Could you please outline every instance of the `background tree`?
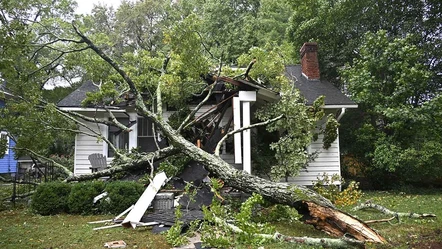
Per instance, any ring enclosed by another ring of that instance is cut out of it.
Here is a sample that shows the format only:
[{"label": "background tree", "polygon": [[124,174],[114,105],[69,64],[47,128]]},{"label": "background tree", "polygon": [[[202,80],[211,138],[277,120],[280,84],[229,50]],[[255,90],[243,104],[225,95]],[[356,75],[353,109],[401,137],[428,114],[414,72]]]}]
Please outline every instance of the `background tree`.
[{"label": "background tree", "polygon": [[348,85],[348,89],[353,98],[359,103],[359,109],[351,116],[345,117],[355,124],[343,142],[354,144],[347,150],[372,168],[367,168],[367,173],[385,186],[385,178],[393,177],[397,179],[396,183],[400,185],[401,181],[430,182],[441,177],[441,148],[440,111],[441,105],[438,86],[432,82],[433,77],[432,73],[425,64],[425,56],[423,50],[414,45],[412,35],[404,38],[390,38],[385,30],[374,33],[367,33],[359,50],[359,57],[354,60],[353,64],[343,71],[343,77]]}]

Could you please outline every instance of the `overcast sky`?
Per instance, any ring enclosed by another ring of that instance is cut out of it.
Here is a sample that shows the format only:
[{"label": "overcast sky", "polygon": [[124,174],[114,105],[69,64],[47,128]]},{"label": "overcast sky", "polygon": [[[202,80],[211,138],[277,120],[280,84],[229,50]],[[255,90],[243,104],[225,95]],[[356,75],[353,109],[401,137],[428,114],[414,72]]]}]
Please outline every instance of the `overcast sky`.
[{"label": "overcast sky", "polygon": [[103,4],[107,5],[108,6],[113,6],[115,10],[120,4],[121,0],[76,0],[78,4],[78,6],[76,12],[78,14],[90,14],[92,9],[94,5]]}]

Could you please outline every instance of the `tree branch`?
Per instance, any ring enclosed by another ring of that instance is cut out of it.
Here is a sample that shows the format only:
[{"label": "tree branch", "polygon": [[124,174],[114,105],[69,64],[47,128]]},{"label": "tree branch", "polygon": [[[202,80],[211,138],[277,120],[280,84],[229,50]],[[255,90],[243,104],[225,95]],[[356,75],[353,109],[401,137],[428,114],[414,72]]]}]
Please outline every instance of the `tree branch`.
[{"label": "tree branch", "polygon": [[258,123],[253,124],[248,126],[242,127],[240,128],[227,133],[218,143],[215,149],[214,155],[219,156],[221,146],[224,141],[230,136],[236,133],[246,130],[261,126],[264,126],[277,121],[283,118],[284,116],[285,115],[281,115],[277,117],[276,118],[265,121]]},{"label": "tree branch", "polygon": [[44,161],[48,161],[54,164],[53,165],[53,166],[62,170],[64,174],[65,174],[69,177],[73,175],[73,171],[72,173],[68,168],[49,158],[35,152],[34,151],[27,148],[23,148],[15,147],[15,150],[22,150],[27,152],[34,156],[40,160]]},{"label": "tree branch", "polygon": [[51,65],[56,61],[58,60],[63,56],[68,53],[79,52],[83,51],[89,48],[87,47],[83,48],[74,50],[66,51],[61,51],[59,55],[54,59],[43,66],[40,67],[27,75],[29,77],[42,70],[47,67]]},{"label": "tree branch", "polygon": [[177,130],[178,133],[180,133],[182,129],[187,128],[189,124],[188,123],[191,117],[195,115],[198,110],[205,104],[212,94],[214,88],[218,82],[218,79],[221,73],[222,69],[222,55],[219,61],[219,65],[218,76],[214,83],[209,86],[209,91],[205,98],[197,105],[194,109],[185,119],[181,124]]},{"label": "tree branch", "polygon": [[[363,248],[365,244],[357,240],[345,238],[341,239],[323,238],[296,237],[291,236],[287,236],[277,232],[273,235],[269,234],[248,234],[252,236],[257,237],[269,240],[273,240],[285,242],[316,246],[322,246],[328,248]],[[217,217],[213,217],[215,222],[216,223],[222,226],[229,228],[232,232],[237,233],[241,233],[246,234],[248,233],[238,227],[223,220]]]},{"label": "tree branch", "polygon": [[370,200],[366,202],[359,205],[352,209],[352,211],[354,211],[371,208],[379,211],[385,214],[389,215],[393,215],[397,217],[420,218],[433,218],[437,216],[435,214],[415,213],[411,212],[409,213],[399,212],[395,212],[390,210],[383,206],[376,204],[372,203]]},{"label": "tree branch", "polygon": [[140,168],[145,166],[147,162],[153,158],[156,160],[160,160],[172,155],[178,154],[180,151],[172,146],[170,146],[159,150],[145,154],[138,154],[132,153],[131,158],[127,157],[114,159],[112,163],[112,167],[104,170],[89,174],[75,176],[73,175],[64,180],[68,182],[77,181],[82,181],[96,179],[101,177],[106,176],[112,175],[119,172],[127,171],[127,170]]}]

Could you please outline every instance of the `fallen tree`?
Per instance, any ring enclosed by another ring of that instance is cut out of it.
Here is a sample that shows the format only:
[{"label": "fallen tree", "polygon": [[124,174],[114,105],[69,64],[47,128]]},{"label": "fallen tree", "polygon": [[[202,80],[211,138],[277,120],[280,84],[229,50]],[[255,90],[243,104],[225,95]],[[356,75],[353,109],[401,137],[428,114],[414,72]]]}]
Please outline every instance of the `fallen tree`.
[{"label": "fallen tree", "polygon": [[[206,96],[191,113],[196,113],[215,90],[222,70],[222,55],[219,61],[219,66],[214,74],[208,58],[213,56],[209,51],[205,52],[211,56],[202,56],[201,50],[207,49],[199,34],[195,31],[197,23],[194,15],[180,19],[175,26],[169,28],[173,34],[165,38],[169,43],[163,46],[164,51],[154,51],[146,56],[143,49],[133,50],[131,55],[121,55],[114,61],[110,55],[114,49],[106,44],[97,45],[87,37],[95,32],[91,29],[85,35],[74,23],[71,30],[57,30],[66,27],[57,23],[49,28],[45,23],[34,24],[39,18],[40,13],[36,13],[35,20],[29,25],[27,16],[18,22],[22,26],[19,35],[33,34],[25,39],[6,29],[8,37],[12,37],[11,50],[25,48],[11,56],[11,65],[18,58],[23,60],[12,66],[2,75],[12,87],[10,104],[9,119],[2,120],[8,131],[20,137],[18,143],[32,145],[38,149],[41,139],[55,137],[57,133],[66,132],[86,135],[106,143],[115,154],[115,158],[110,169],[91,174],[75,175],[63,168],[68,177],[66,181],[82,181],[109,175],[136,168],[147,168],[151,170],[154,162],[175,154],[180,153],[205,166],[207,170],[230,186],[248,193],[257,193],[273,202],[288,205],[295,208],[303,215],[306,223],[337,237],[349,236],[361,242],[385,243],[385,239],[361,221],[337,209],[330,201],[306,187],[270,181],[235,169],[210,150],[205,151],[184,137],[181,133],[191,122],[190,114],[175,130],[169,123],[164,121],[162,114],[163,92],[175,87],[179,89],[168,97],[171,102],[181,94],[189,98],[197,91],[201,89],[201,77],[215,80],[203,86]],[[125,99],[138,114],[152,121],[171,146],[151,153],[123,152],[116,149],[106,135],[89,127],[86,123],[105,126],[113,125],[123,132],[130,132],[131,128],[119,122],[113,114],[112,109],[121,99]],[[93,96],[88,96],[89,100],[88,104],[106,111],[107,118],[90,117],[71,110],[63,110],[30,93],[42,89],[47,81],[60,75],[66,76],[69,69],[85,72],[99,72],[88,76],[98,82],[100,91]],[[315,119],[307,117],[318,113],[306,108],[302,99],[287,99],[287,109],[294,111],[301,108],[290,116],[278,112],[272,123],[285,123],[287,129],[297,132],[297,136],[290,137],[279,147],[283,154],[288,147],[292,151],[300,151],[301,156],[290,158],[288,166],[294,165],[297,160],[302,161],[306,158],[301,149],[310,138]],[[252,66],[263,62],[253,59],[243,76],[249,82],[261,82],[268,77],[279,80],[273,89],[281,90],[285,78],[283,60],[268,62],[269,68],[273,65],[279,70],[277,75],[262,65],[262,77],[253,75]],[[14,28],[9,22],[9,18],[2,18],[3,27]],[[297,94],[292,85],[286,84],[287,92]],[[179,61],[171,66],[178,72],[168,73],[169,65],[175,61]],[[273,50],[270,57],[276,58],[278,53]],[[67,55],[73,55],[70,60],[66,59]],[[27,130],[21,128],[28,124]],[[30,8],[31,12],[39,8]],[[69,37],[58,37],[63,34]],[[303,143],[295,143],[300,139]],[[113,76],[109,71],[116,72]],[[264,121],[263,124],[273,125]],[[84,22],[82,28],[88,23]],[[104,34],[99,34],[97,39]],[[181,88],[187,82],[191,82]]]},{"label": "fallen tree", "polygon": [[[304,215],[305,222],[334,236],[341,237],[344,235],[350,235],[354,238],[362,242],[386,243],[385,239],[361,221],[335,208],[332,203],[312,190],[302,186],[292,185],[285,183],[274,182],[237,170],[216,155],[208,153],[187,140],[180,134],[178,130],[174,129],[156,113],[152,112],[146,105],[142,94],[136,84],[122,68],[99,48],[73,24],[75,32],[82,39],[78,42],[83,42],[113,68],[122,77],[129,87],[131,93],[134,97],[135,108],[138,114],[150,119],[154,122],[173,147],[164,150],[171,152],[175,150],[204,165],[209,172],[223,180],[228,185],[248,193],[257,193],[273,202],[288,205],[296,208],[300,214]],[[143,157],[135,159],[128,156],[124,156],[118,161],[114,167],[119,171],[127,167],[131,167],[145,163],[151,158],[156,156],[153,152]],[[107,172],[93,174],[93,177],[99,177],[116,171],[110,168]],[[86,175],[78,177],[70,177],[68,181],[90,179]],[[167,63],[169,59],[167,58],[160,72],[166,72]],[[161,91],[157,91],[157,102],[161,102]]]}]

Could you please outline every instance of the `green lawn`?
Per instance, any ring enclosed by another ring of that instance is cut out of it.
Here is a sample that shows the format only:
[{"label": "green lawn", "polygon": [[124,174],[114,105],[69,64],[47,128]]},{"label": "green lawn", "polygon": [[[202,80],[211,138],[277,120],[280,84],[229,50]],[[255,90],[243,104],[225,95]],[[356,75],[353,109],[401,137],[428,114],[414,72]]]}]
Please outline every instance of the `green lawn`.
[{"label": "green lawn", "polygon": [[[87,222],[97,220],[108,219],[112,216],[89,216],[67,215],[43,216],[32,214],[29,210],[22,208],[0,211],[0,248],[103,248],[105,242],[116,240],[123,240],[128,244],[128,248],[170,248],[162,235],[152,235],[149,228],[139,228],[135,229],[117,228],[95,231],[91,229],[100,225],[88,225]],[[433,219],[414,219],[402,218],[400,223],[394,220],[393,224],[385,223],[377,223],[370,225],[390,242],[389,246],[369,245],[366,248],[442,248],[442,220],[442,209],[440,205],[442,201],[442,189],[436,190],[417,191],[413,193],[397,192],[365,192],[360,201],[371,200],[375,203],[383,205],[394,211],[425,213],[434,213],[439,218]],[[325,237],[323,233],[299,222],[290,223],[282,222],[274,224],[279,232],[289,235],[299,236]],[[389,217],[376,211],[350,211],[351,207],[344,208],[344,210],[355,215],[364,221]],[[286,245],[276,243],[264,246],[264,248],[301,248],[295,245]]]}]

